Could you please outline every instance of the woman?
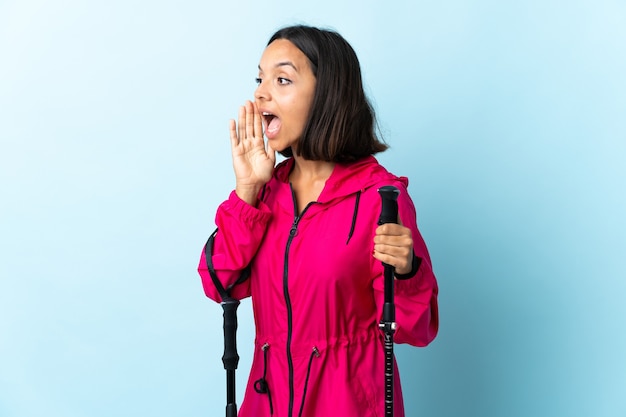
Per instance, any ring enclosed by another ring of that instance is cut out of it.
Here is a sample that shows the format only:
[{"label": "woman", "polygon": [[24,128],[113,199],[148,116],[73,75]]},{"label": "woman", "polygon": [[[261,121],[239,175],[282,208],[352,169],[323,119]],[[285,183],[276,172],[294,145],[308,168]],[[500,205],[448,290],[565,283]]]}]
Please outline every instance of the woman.
[{"label": "woman", "polygon": [[[384,365],[383,336],[378,327],[383,304],[383,262],[396,267],[395,297],[397,330],[394,341],[423,347],[433,340],[438,330],[437,285],[424,241],[417,228],[414,206],[407,192],[408,179],[394,176],[381,166],[372,155],[387,148],[374,134],[374,116],[363,90],[358,59],[349,44],[335,32],[304,26],[282,28],[272,36],[261,58],[254,103],[248,101],[240,109],[237,123],[231,119],[230,132],[236,188],[218,210],[216,216],[218,231],[213,238],[210,259],[221,285],[232,288],[233,298],[252,297],[256,329],[253,364],[239,416],[350,416],[369,417],[384,415]],[[376,225],[381,205],[378,187],[391,184],[401,190],[398,199],[400,224]],[[221,296],[210,276],[204,251],[198,268],[206,295],[219,303]],[[404,416],[399,376],[395,372],[395,416]],[[250,279],[233,285],[249,266]],[[275,167],[275,151],[288,157]]]}]

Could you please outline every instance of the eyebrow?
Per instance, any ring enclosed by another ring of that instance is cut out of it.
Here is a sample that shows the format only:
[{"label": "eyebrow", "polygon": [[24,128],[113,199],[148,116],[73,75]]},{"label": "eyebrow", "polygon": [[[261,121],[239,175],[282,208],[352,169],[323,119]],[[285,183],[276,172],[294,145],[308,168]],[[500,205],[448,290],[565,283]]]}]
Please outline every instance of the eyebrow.
[{"label": "eyebrow", "polygon": [[[289,66],[293,68],[294,70],[298,71],[297,67],[290,61],[281,61],[274,65],[274,68],[278,68],[284,66]],[[260,65],[259,64],[258,68],[261,72],[263,71]]]}]

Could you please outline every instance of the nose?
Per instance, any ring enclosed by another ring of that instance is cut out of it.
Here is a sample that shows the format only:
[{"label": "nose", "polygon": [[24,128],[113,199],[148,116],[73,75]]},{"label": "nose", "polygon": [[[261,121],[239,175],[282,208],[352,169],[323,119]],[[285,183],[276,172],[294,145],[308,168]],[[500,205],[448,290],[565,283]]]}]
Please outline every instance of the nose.
[{"label": "nose", "polygon": [[254,96],[257,101],[260,100],[268,100],[269,98],[269,93],[267,90],[265,83],[262,81],[260,81],[254,93]]}]

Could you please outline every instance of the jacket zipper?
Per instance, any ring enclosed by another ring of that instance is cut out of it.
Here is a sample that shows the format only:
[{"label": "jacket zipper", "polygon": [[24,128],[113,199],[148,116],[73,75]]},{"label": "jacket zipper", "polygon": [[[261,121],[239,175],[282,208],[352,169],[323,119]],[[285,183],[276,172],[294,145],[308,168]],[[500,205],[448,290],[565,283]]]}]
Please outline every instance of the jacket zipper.
[{"label": "jacket zipper", "polygon": [[296,236],[299,222],[307,210],[314,202],[309,202],[302,212],[298,215],[297,203],[293,189],[291,187],[292,196],[294,207],[294,220],[289,232],[289,237],[287,241],[284,259],[283,288],[287,311],[288,332],[287,334],[286,351],[288,364],[289,378],[289,401],[288,416],[293,417],[294,395],[294,371],[293,360],[291,350],[292,332],[293,334],[292,321],[293,317],[291,301],[288,288],[288,275],[289,253],[292,240]]}]

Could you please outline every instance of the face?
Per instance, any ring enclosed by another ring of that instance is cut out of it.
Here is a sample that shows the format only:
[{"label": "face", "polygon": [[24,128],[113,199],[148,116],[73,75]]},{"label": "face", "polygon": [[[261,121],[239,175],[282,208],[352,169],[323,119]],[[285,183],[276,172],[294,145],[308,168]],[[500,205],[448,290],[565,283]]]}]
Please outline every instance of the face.
[{"label": "face", "polygon": [[273,149],[281,151],[294,146],[302,136],[312,103],[315,90],[316,80],[307,57],[290,41],[283,39],[278,39],[271,43],[265,50],[261,58],[259,66],[258,86],[255,92],[255,101],[259,110],[262,115],[265,134]]}]

